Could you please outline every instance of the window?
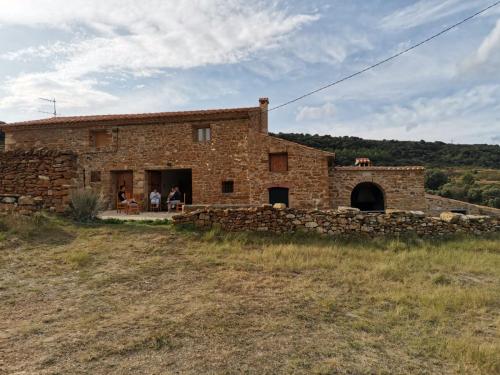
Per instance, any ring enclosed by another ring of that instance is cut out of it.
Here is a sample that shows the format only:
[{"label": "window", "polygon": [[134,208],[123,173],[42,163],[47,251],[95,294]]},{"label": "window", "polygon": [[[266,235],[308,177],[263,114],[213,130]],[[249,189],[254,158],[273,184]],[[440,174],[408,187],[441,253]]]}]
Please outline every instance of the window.
[{"label": "window", "polygon": [[222,184],[222,193],[233,193],[234,191],[234,181],[223,181]]},{"label": "window", "polygon": [[286,153],[273,153],[269,154],[269,170],[272,172],[284,172],[288,171],[288,154]]},{"label": "window", "polygon": [[90,183],[91,182],[93,183],[97,182],[101,182],[101,171],[91,171]]},{"label": "window", "polygon": [[112,141],[112,135],[105,130],[98,130],[94,131],[91,131],[90,136],[91,145],[97,149],[104,148],[111,145]]},{"label": "window", "polygon": [[1,130],[0,133],[0,152],[3,152],[5,149],[5,132],[4,134]]},{"label": "window", "polygon": [[195,141],[200,143],[205,142],[209,142],[211,139],[211,130],[209,126],[204,126],[206,127],[195,127],[194,130],[194,135]]}]

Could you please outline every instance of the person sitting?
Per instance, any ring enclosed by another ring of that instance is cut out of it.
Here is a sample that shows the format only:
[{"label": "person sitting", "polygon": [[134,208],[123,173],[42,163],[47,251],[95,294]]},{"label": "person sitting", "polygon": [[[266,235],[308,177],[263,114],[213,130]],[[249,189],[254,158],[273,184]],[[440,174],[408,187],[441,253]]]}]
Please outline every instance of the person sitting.
[{"label": "person sitting", "polygon": [[158,209],[159,209],[161,200],[161,195],[155,188],[150,194],[150,198],[151,208]]},{"label": "person sitting", "polygon": [[137,203],[133,198],[129,199],[127,197],[125,187],[126,186],[122,185],[119,190],[118,195],[118,199],[121,204],[125,204],[129,206],[133,205],[137,205]]},{"label": "person sitting", "polygon": [[176,207],[181,201],[181,194],[179,188],[180,187],[176,187],[172,189],[171,194],[172,194],[170,198],[169,203],[169,210],[172,209],[172,210],[176,208]]}]

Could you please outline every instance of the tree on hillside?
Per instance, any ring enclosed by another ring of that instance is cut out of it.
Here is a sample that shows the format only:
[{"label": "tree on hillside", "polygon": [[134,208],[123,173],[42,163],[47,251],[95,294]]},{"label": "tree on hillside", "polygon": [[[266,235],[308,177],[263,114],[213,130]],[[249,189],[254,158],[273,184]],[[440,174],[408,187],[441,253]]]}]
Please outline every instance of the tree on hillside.
[{"label": "tree on hillside", "polygon": [[449,181],[448,175],[444,172],[442,170],[436,169],[431,169],[426,171],[425,180],[425,188],[428,189],[433,190],[437,190],[440,188]]}]

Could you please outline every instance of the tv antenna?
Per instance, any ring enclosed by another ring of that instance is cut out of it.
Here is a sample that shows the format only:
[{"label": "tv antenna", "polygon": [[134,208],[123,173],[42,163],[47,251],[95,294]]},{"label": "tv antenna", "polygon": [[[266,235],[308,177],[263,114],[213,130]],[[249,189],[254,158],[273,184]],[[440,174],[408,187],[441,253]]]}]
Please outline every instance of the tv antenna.
[{"label": "tv antenna", "polygon": [[41,111],[37,111],[39,112],[53,115],[55,118],[57,115],[56,104],[56,100],[55,98],[51,99],[45,98],[40,97],[39,99],[44,101],[49,102],[53,104],[53,112]]}]

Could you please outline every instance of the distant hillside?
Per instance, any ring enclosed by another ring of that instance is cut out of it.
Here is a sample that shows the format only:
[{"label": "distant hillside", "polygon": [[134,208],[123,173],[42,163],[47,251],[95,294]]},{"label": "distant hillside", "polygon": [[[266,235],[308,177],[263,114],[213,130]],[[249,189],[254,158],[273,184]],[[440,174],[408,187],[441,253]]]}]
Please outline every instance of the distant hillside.
[{"label": "distant hillside", "polygon": [[336,163],[340,165],[353,165],[355,157],[369,157],[375,165],[386,165],[390,166],[405,165],[421,165],[429,167],[472,167],[495,168],[500,169],[500,146],[481,144],[475,145],[451,144],[440,142],[381,140],[367,140],[355,137],[334,137],[326,135],[318,135],[287,133],[280,133],[275,136],[309,146],[336,153]]}]

